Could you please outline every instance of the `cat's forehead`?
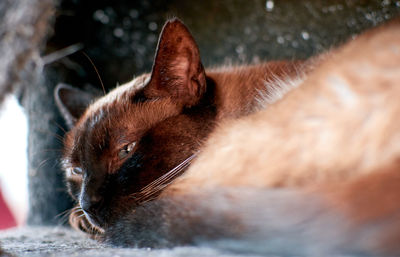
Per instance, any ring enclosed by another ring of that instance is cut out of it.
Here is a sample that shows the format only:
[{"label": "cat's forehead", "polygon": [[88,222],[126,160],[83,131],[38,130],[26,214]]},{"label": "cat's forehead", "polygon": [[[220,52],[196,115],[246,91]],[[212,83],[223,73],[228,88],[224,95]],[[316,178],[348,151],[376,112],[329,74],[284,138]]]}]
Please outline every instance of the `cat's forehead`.
[{"label": "cat's forehead", "polygon": [[127,127],[125,125],[128,114],[128,110],[135,106],[131,101],[132,97],[141,89],[146,86],[149,80],[149,73],[136,78],[131,81],[116,88],[91,104],[86,110],[73,129],[67,134],[65,143],[67,147],[66,148],[72,150],[67,152],[67,156],[73,153],[77,154],[80,148],[76,147],[85,143],[82,142],[96,142],[101,141],[101,137],[109,134],[108,132],[110,129],[109,125],[112,124],[114,130],[118,127]]},{"label": "cat's forehead", "polygon": [[134,79],[129,82],[119,86],[114,89],[107,94],[100,98],[89,106],[86,112],[86,116],[88,114],[95,113],[102,109],[103,107],[111,104],[118,101],[119,102],[129,101],[129,98],[133,96],[138,91],[146,86],[150,79],[150,74],[144,74]]},{"label": "cat's forehead", "polygon": [[145,74],[127,83],[116,88],[90,105],[71,131],[68,133],[66,143],[69,148],[73,150],[78,150],[77,145],[80,146],[88,142],[95,145],[102,145],[107,140],[118,142],[128,137],[140,136],[141,133],[161,121],[167,118],[178,114],[182,108],[178,105],[169,97],[155,99],[138,103],[134,99],[150,81],[150,74]]}]

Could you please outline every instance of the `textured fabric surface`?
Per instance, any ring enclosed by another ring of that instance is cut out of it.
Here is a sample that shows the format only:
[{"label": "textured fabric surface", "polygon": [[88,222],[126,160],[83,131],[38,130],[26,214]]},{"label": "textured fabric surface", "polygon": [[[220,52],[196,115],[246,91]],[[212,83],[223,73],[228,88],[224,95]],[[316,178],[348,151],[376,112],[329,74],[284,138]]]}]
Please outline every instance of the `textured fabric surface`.
[{"label": "textured fabric surface", "polygon": [[123,257],[128,256],[132,257],[147,256],[149,257],[196,256],[210,257],[215,256],[226,257],[257,256],[255,255],[244,255],[218,251],[210,248],[196,247],[178,247],[170,249],[150,249],[146,248],[142,249],[134,248],[116,248],[105,246],[85,237],[78,232],[62,227],[27,227],[23,228],[5,231],[0,234],[0,241],[4,251],[15,256],[30,256],[28,257],[51,256],[63,257],[72,256],[82,257],[89,256],[93,257],[102,256]]}]

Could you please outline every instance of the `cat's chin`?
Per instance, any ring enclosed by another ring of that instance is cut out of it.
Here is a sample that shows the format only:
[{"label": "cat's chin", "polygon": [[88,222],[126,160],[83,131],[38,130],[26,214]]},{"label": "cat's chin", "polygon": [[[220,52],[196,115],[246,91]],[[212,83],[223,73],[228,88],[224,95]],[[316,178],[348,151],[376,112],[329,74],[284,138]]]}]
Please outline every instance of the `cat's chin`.
[{"label": "cat's chin", "polygon": [[104,219],[98,216],[93,215],[83,210],[83,212],[88,222],[94,227],[99,230],[103,230],[103,227],[105,223]]},{"label": "cat's chin", "polygon": [[73,228],[74,228],[85,233],[94,239],[99,239],[99,236],[104,233],[104,229],[91,223],[88,219],[88,216],[86,216],[82,209],[78,206],[77,206],[72,209],[72,210],[69,217],[69,222]]}]

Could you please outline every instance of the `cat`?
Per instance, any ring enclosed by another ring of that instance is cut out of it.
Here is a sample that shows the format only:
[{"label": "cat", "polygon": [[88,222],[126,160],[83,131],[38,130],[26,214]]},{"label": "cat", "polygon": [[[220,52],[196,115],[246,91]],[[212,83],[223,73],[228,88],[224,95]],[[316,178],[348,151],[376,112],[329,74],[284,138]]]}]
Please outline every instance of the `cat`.
[{"label": "cat", "polygon": [[[105,241],[122,246],[170,246],[188,244],[203,244],[245,252],[270,253],[284,255],[320,255],[348,253],[383,256],[398,254],[400,233],[398,196],[400,192],[398,123],[395,118],[400,114],[397,85],[400,78],[400,19],[363,34],[339,48],[309,62],[268,63],[257,66],[232,67],[219,74],[207,71],[203,75],[196,74],[189,87],[200,99],[182,95],[182,91],[172,93],[172,97],[185,107],[170,115],[174,120],[168,124],[168,119],[150,122],[138,114],[137,119],[148,126],[147,134],[139,140],[126,140],[122,150],[113,153],[133,160],[124,165],[108,152],[99,153],[96,144],[114,145],[106,138],[122,133],[121,125],[132,100],[141,106],[163,100],[167,93],[158,93],[153,84],[162,85],[161,72],[169,79],[171,70],[204,71],[201,64],[192,68],[187,59],[175,56],[169,64],[178,64],[177,68],[162,67],[160,56],[168,60],[181,49],[181,42],[191,42],[186,55],[197,61],[198,50],[187,29],[177,20],[168,21],[161,35],[152,74],[143,76],[91,104],[80,119],[64,110],[65,116],[75,125],[67,136],[64,163],[71,193],[80,201],[81,208],[85,209],[87,195],[102,204],[107,203],[109,213],[95,216],[86,210],[83,218],[72,217],[73,224]],[[167,132],[177,144],[176,152],[162,149],[172,161],[159,170],[172,172],[155,174],[152,168],[145,178],[134,173],[129,181],[126,167],[142,168],[145,160],[158,167],[156,162],[140,153],[139,146],[147,144],[153,156],[161,156],[159,141],[171,146],[175,144],[156,133],[156,128]],[[82,170],[78,164],[93,165],[98,172],[106,159],[112,173],[99,177]],[[237,86],[250,80],[246,97],[233,93],[229,87]],[[182,114],[200,121],[199,127],[176,121]],[[60,86],[56,94],[60,107],[66,91],[74,91],[66,86]],[[173,76],[173,85],[180,87],[187,77]],[[170,128],[184,124],[195,136],[187,136],[185,131]],[[88,191],[93,189],[113,196],[100,196]],[[122,112],[115,102],[128,104]],[[105,120],[108,127],[98,126],[98,122]],[[93,186],[88,188],[90,176],[94,178]],[[105,116],[112,114],[119,118],[111,120]],[[178,42],[172,50],[169,42]],[[240,75],[236,69],[250,72]],[[83,110],[88,100],[78,106]],[[292,85],[281,81],[297,81]],[[203,83],[208,89],[199,89]],[[98,158],[101,153],[107,158]]]},{"label": "cat", "polygon": [[191,34],[182,22],[177,19],[171,19],[165,25],[160,36],[151,73],[142,75],[127,83],[118,87],[106,95],[98,99],[92,94],[61,83],[56,87],[55,96],[57,104],[71,130],[65,137],[65,148],[63,161],[69,193],[80,204],[71,214],[69,223],[95,236],[100,235],[124,213],[145,202],[157,197],[164,187],[185,170],[207,137],[215,127],[223,121],[249,115],[260,108],[257,99],[260,90],[273,95],[280,86],[268,87],[267,83],[293,78],[293,87],[300,72],[306,72],[304,61],[273,61],[258,65],[234,66],[205,70],[201,62],[198,48]]}]

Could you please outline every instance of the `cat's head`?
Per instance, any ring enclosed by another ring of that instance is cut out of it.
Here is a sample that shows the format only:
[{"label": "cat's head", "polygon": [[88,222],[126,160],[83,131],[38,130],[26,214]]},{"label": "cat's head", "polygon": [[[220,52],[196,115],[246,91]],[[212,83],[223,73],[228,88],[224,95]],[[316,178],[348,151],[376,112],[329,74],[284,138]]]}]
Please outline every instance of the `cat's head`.
[{"label": "cat's head", "polygon": [[90,223],[98,227],[105,227],[123,212],[133,208],[142,201],[150,199],[156,195],[148,186],[153,181],[153,188],[166,182],[166,179],[156,180],[161,176],[171,170],[194,153],[202,140],[209,132],[211,125],[208,121],[215,113],[206,99],[207,89],[205,72],[201,62],[198,48],[187,28],[177,18],[167,22],[161,33],[151,73],[140,76],[130,82],[115,89],[106,95],[95,100],[90,93],[65,85],[59,85],[55,92],[56,103],[71,129],[65,136],[63,161],[69,192],[77,201]]}]

